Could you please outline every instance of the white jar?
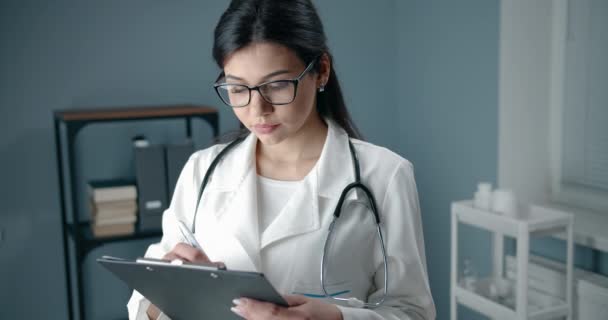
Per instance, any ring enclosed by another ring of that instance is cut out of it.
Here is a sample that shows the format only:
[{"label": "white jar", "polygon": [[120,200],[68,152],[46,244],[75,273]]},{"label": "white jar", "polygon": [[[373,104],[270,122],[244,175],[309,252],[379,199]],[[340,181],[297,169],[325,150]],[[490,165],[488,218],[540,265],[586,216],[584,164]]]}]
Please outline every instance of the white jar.
[{"label": "white jar", "polygon": [[498,189],[493,192],[492,201],[492,210],[498,213],[511,217],[516,218],[518,217],[517,208],[517,201],[515,196],[512,190],[506,189]]}]

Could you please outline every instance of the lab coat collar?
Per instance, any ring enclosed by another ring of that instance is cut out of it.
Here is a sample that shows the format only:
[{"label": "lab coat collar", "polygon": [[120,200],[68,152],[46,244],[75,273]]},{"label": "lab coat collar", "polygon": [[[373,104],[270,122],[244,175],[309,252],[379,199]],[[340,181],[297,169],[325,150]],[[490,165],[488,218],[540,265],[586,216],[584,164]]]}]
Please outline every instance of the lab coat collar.
[{"label": "lab coat collar", "polygon": [[[328,132],[319,160],[277,217],[260,236],[258,223],[257,182],[257,173],[255,161],[257,138],[251,134],[223,158],[213,175],[205,192],[212,193],[216,192],[223,193],[226,200],[223,206],[214,210],[217,220],[237,238],[249,257],[256,270],[261,271],[260,251],[271,244],[287,238],[314,231],[320,228],[319,196],[330,199],[329,203],[335,205],[344,187],[354,180],[353,164],[348,144],[348,134],[331,120],[326,120]],[[345,199],[352,200],[357,199],[357,192],[350,192]]]},{"label": "lab coat collar", "polygon": [[[328,134],[321,154],[314,172],[318,175],[318,194],[326,198],[333,199],[338,199],[346,186],[355,181],[354,166],[349,147],[349,137],[345,130],[332,120],[326,119],[328,126]],[[352,191],[346,197],[347,200],[356,200],[358,197],[357,192]]]},{"label": "lab coat collar", "polygon": [[[319,196],[332,199],[338,199],[343,189],[350,183],[355,181],[354,167],[348,143],[349,138],[345,130],[333,121],[329,119],[324,119],[329,129],[319,160],[305,179],[309,183],[316,184],[315,190]],[[235,191],[240,187],[249,173],[253,170],[254,178],[257,173],[255,162],[257,139],[254,134],[249,134],[246,139],[226,155],[218,165],[230,170],[216,170],[213,174],[206,190],[225,191]],[[356,192],[350,192],[346,199],[355,201],[358,197]]]}]

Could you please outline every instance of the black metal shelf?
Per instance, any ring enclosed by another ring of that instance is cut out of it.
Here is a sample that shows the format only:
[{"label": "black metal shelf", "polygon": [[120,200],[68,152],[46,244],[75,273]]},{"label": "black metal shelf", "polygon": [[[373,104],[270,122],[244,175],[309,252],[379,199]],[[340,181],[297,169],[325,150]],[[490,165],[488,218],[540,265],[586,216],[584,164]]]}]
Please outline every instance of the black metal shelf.
[{"label": "black metal shelf", "polygon": [[89,252],[95,248],[105,244],[142,239],[151,239],[162,235],[161,230],[140,232],[136,229],[134,234],[97,238],[93,235],[89,221],[81,221],[78,212],[79,199],[76,189],[78,183],[75,172],[75,139],[79,131],[89,124],[99,123],[133,121],[184,119],[187,139],[192,137],[192,119],[197,118],[204,120],[211,126],[215,138],[219,132],[219,116],[217,110],[210,107],[185,104],[186,105],[109,108],[89,108],[58,110],[53,113],[54,127],[62,220],[63,245],[68,299],[69,320],[85,319],[83,292],[82,263]]},{"label": "black metal shelf", "polygon": [[102,245],[129,240],[136,240],[157,238],[162,236],[162,229],[151,231],[140,231],[136,228],[133,234],[104,236],[96,238],[92,231],[92,227],[90,221],[85,222],[79,222],[78,225],[69,223],[66,227],[68,232],[73,239],[80,239],[83,251],[88,252]]}]

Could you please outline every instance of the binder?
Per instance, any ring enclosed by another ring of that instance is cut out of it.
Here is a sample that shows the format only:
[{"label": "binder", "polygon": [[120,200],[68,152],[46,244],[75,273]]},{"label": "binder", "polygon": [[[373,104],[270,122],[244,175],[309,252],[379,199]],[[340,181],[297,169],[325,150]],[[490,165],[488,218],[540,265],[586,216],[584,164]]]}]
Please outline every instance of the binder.
[{"label": "binder", "polygon": [[168,144],[166,147],[167,180],[168,186],[168,196],[169,202],[172,198],[177,181],[182,170],[187,161],[194,150],[193,142],[190,140],[180,144]]},{"label": "binder", "polygon": [[134,151],[135,169],[138,192],[138,227],[140,231],[159,231],[162,227],[162,215],[164,211],[168,206],[167,195],[166,167],[165,160],[164,149],[163,145],[135,144]]},{"label": "binder", "polygon": [[173,320],[208,319],[235,320],[242,319],[230,311],[233,299],[243,297],[274,303],[281,306],[289,305],[262,273],[220,269],[215,266],[184,263],[177,263],[154,259],[138,259],[134,261],[105,256],[96,260],[129,286],[140,293]]}]

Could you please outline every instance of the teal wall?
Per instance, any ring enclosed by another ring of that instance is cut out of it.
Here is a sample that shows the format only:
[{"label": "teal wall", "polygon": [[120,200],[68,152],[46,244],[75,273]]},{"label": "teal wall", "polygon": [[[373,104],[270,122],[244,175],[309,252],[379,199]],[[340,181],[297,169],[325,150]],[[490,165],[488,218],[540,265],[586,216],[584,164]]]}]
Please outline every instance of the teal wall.
[{"label": "teal wall", "polygon": [[[399,150],[414,163],[423,216],[427,258],[432,291],[437,307],[438,319],[449,319],[450,259],[450,205],[452,201],[470,198],[478,181],[491,181],[495,186],[497,177],[497,135],[498,113],[497,102],[499,11],[499,1],[471,0],[467,1],[397,1],[398,21],[397,25],[398,53],[399,60],[397,77],[401,144]],[[471,258],[480,272],[487,272],[489,268],[490,236],[467,227],[461,234],[461,248],[470,248],[461,254]],[[463,313],[461,319],[470,319],[471,315]]]},{"label": "teal wall", "polygon": [[[438,311],[438,319],[449,319],[450,243],[450,201],[471,198],[478,181],[497,182],[498,120],[498,56],[500,1],[473,0],[461,1],[435,1],[396,1],[396,27],[398,71],[396,75],[399,125],[401,139],[397,150],[414,163],[421,203],[431,287]],[[488,233],[461,225],[459,246],[461,251],[460,267],[464,256],[471,259],[478,273],[487,275],[490,271],[491,239]],[[577,245],[575,251],[575,265],[580,268],[608,275],[608,254]],[[563,262],[565,248],[564,241],[551,238],[544,238],[532,241],[530,252]],[[462,307],[458,310],[460,319],[485,319]],[[507,242],[507,251],[514,252],[513,242]]]},{"label": "teal wall", "polygon": [[[0,228],[6,232],[0,250],[0,319],[65,319],[67,315],[57,178],[51,116],[53,110],[75,107],[142,105],[190,102],[222,107],[210,87],[219,70],[211,60],[212,30],[228,1],[162,0],[51,1],[3,0],[0,4],[0,175],[5,183],[0,185]],[[454,2],[437,0],[317,1],[349,107],[355,120],[369,141],[392,148],[414,163],[421,202],[429,273],[439,319],[449,319],[449,205],[451,201],[470,197],[478,180],[497,182],[498,68],[499,1],[471,0]],[[165,125],[156,122],[145,126],[130,123],[86,128],[77,142],[80,179],[127,175],[132,171],[128,140],[133,134],[144,133],[159,141],[179,140],[183,132],[178,122]],[[89,302],[87,312],[91,319],[115,318],[124,315],[129,292],[122,284],[96,265],[93,258],[105,254],[134,257],[144,252],[148,240],[125,244],[104,246],[93,252],[85,264],[84,273]],[[489,235],[467,228],[461,243],[482,273],[488,271]],[[587,249],[577,248],[577,265],[608,273],[608,257]],[[533,246],[534,251],[553,257],[563,244],[557,240],[547,240]],[[237,124],[230,110],[223,108],[220,115],[222,131],[235,128]],[[195,127],[199,147],[206,146],[210,132],[204,124],[198,123]],[[475,317],[463,310],[467,319]]]},{"label": "teal wall", "polygon": [[[0,319],[67,319],[67,314],[58,186],[52,125],[52,110],[78,107],[174,104],[186,102],[221,106],[211,86],[219,71],[211,59],[212,31],[228,2],[224,0],[185,0],[177,1],[155,0],[53,1],[5,0],[0,3],[0,150],[0,175],[5,183],[0,184],[0,227],[5,233],[0,251]],[[368,140],[391,147],[397,146],[395,85],[389,82],[381,86],[373,84],[393,78],[394,56],[393,0],[361,1],[351,7],[352,1],[317,1],[336,60],[335,67],[340,77],[353,116]],[[132,173],[129,138],[141,132],[160,142],[179,140],[183,133],[180,123],[171,122],[167,125],[155,122],[145,126],[132,123],[86,127],[77,140],[78,175],[81,189],[87,179],[128,175]],[[88,302],[87,314],[92,319],[110,319],[125,315],[129,290],[96,264],[94,258],[106,254],[133,257],[143,254],[149,240],[104,246],[91,253],[83,271]],[[237,124],[231,110],[222,107],[220,117],[222,131],[236,128]],[[203,123],[197,123],[194,130],[201,148],[207,143],[210,131]]]}]

